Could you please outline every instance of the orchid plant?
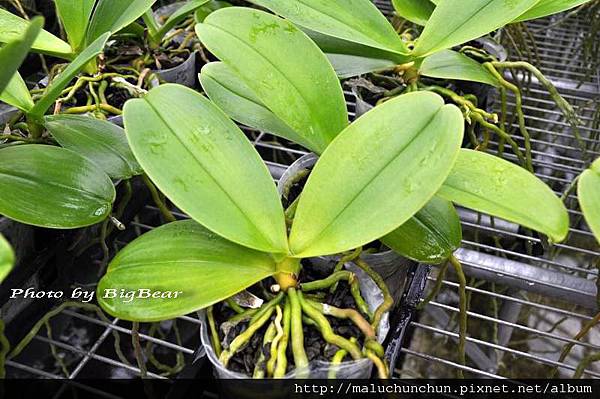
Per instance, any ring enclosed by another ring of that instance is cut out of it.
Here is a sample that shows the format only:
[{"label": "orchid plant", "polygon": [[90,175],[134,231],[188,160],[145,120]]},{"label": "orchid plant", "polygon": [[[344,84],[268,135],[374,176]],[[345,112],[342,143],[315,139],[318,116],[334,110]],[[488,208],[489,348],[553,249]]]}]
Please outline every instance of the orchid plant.
[{"label": "orchid plant", "polygon": [[[353,273],[339,269],[323,280],[307,281],[302,273],[306,258],[345,254],[379,239],[405,255],[435,263],[451,257],[460,241],[460,227],[452,202],[510,220],[548,235],[555,243],[565,238],[568,230],[568,212],[550,188],[525,169],[483,152],[460,149],[465,127],[460,109],[432,91],[417,91],[394,97],[349,124],[341,84],[323,52],[299,28],[282,18],[257,10],[229,6],[212,14],[195,28],[203,44],[222,61],[205,67],[201,80],[214,103],[191,89],[169,83],[151,90],[145,97],[128,101],[123,109],[127,139],[138,162],[160,190],[193,220],[171,222],[139,237],[114,257],[97,289],[100,305],[110,314],[126,320],[151,322],[176,317],[201,309],[208,309],[209,326],[214,327],[211,307],[258,283],[267,282],[273,293],[259,309],[241,309],[234,322],[248,322],[248,328],[222,349],[218,330],[211,328],[213,346],[225,366],[260,328],[282,332],[278,340],[264,338],[272,357],[256,366],[255,376],[283,377],[289,368],[286,350],[291,345],[294,368],[305,371],[309,362],[304,347],[303,324],[317,325],[325,341],[338,347],[355,359],[370,358],[383,378],[389,374],[375,333],[382,317],[393,304],[385,282],[358,256],[352,260],[377,283],[386,300],[371,313],[365,305]],[[220,108],[225,103],[236,120],[266,127],[321,154],[296,201],[284,210],[271,176],[250,141]],[[357,310],[337,308],[311,298],[310,292],[333,289],[341,280],[350,284]],[[335,333],[326,317],[349,318],[362,332],[358,342]],[[158,294],[147,297],[105,294],[119,292],[136,292],[141,289]],[[216,85],[222,75],[244,85]],[[162,295],[169,290],[181,295]]]}]

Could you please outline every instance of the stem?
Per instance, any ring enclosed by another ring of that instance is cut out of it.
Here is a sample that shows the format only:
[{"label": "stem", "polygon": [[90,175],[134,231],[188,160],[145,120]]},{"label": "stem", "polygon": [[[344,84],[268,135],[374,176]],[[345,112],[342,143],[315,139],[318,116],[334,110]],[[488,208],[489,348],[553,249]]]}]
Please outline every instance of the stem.
[{"label": "stem", "polygon": [[355,360],[362,358],[361,352],[357,345],[342,337],[334,333],[333,329],[325,316],[316,308],[307,302],[302,296],[302,292],[298,292],[297,296],[303,313],[304,313],[318,324],[322,335],[325,341],[338,347],[347,350],[351,357]]},{"label": "stem", "polygon": [[290,336],[291,320],[291,307],[290,300],[286,299],[284,306],[283,313],[283,334],[277,348],[277,355],[276,366],[273,373],[273,378],[280,378],[284,376],[286,372],[287,368],[287,358],[286,353]]},{"label": "stem", "polygon": [[0,350],[0,379],[4,379],[6,374],[5,365],[6,357],[10,349],[10,343],[7,338],[5,334],[5,326],[4,321],[0,318],[0,344],[3,346]]},{"label": "stem", "polygon": [[295,366],[298,369],[308,368],[308,360],[304,348],[304,337],[302,323],[302,309],[300,299],[302,294],[297,292],[293,287],[288,290],[288,294],[290,299],[291,319],[291,332],[292,348]]},{"label": "stem", "polygon": [[417,309],[420,310],[424,309],[439,293],[443,284],[443,280],[445,276],[446,272],[448,268],[448,262],[445,262],[441,267],[438,273],[436,280],[435,285],[433,289],[429,294],[426,299],[417,306]]},{"label": "stem", "polygon": [[360,268],[375,282],[378,287],[382,292],[384,297],[384,301],[378,306],[374,313],[373,317],[371,321],[371,324],[376,330],[378,327],[382,317],[394,304],[393,299],[386,284],[381,276],[370,267],[367,262],[357,257],[353,262]]},{"label": "stem", "polygon": [[262,316],[262,317],[253,324],[250,324],[246,330],[235,338],[231,343],[228,349],[223,351],[220,356],[219,359],[224,366],[227,367],[228,362],[237,352],[243,348],[252,337],[270,318],[274,310],[273,308],[269,308]]},{"label": "stem", "polygon": [[341,309],[328,304],[315,302],[305,299],[305,301],[313,306],[325,315],[343,319],[350,319],[368,339],[376,339],[376,334],[373,328],[360,314],[360,313],[353,309]]},{"label": "stem", "polygon": [[274,277],[280,287],[282,291],[287,291],[291,287],[296,287],[298,283],[297,279],[300,271],[301,270],[300,259],[296,258],[286,257],[281,261],[276,264],[276,270],[277,272]]},{"label": "stem", "polygon": [[587,367],[591,364],[595,362],[600,361],[600,353],[596,353],[596,354],[589,355],[585,357],[577,367],[575,372],[573,376],[573,379],[577,379],[581,378]]},{"label": "stem", "polygon": [[149,190],[155,204],[159,209],[164,218],[169,222],[173,222],[177,220],[176,219],[166,205],[161,199],[159,195],[158,191],[156,187],[145,173],[142,176],[143,181]]},{"label": "stem", "polygon": [[[460,310],[459,327],[459,336],[458,355],[460,364],[464,366],[466,365],[466,356],[465,351],[467,327],[467,309],[466,286],[466,279],[461,265],[457,258],[451,255],[449,259],[453,266],[457,275],[459,282],[459,306]],[[457,373],[459,378],[464,378],[462,370],[458,368]]]},{"label": "stem", "polygon": [[388,379],[389,377],[389,373],[387,367],[382,359],[377,356],[376,354],[369,350],[366,351],[366,356],[374,363],[378,371],[378,377],[381,379]]},{"label": "stem", "polygon": [[211,335],[211,342],[218,358],[221,354],[221,350],[222,350],[219,337],[218,332],[215,321],[213,311],[213,306],[209,306],[207,309],[207,317]]},{"label": "stem", "polygon": [[279,305],[275,307],[276,312],[276,316],[274,321],[274,325],[276,333],[273,338],[271,343],[270,352],[270,356],[266,366],[268,377],[274,376],[273,375],[277,359],[278,347],[279,343],[283,336],[284,332],[282,324],[283,313],[281,308]]},{"label": "stem", "polygon": [[[592,318],[592,319],[585,323],[581,330],[577,334],[573,339],[576,341],[579,341],[587,335],[591,330],[595,326],[600,322],[600,312]],[[576,343],[567,343],[564,347],[558,360],[558,362],[563,363],[566,358]],[[556,367],[550,372],[549,378],[555,378],[558,371]]]},{"label": "stem", "polygon": [[525,120],[522,105],[522,96],[520,90],[513,84],[505,80],[501,74],[497,71],[491,63],[484,63],[483,65],[500,83],[503,87],[513,92],[515,96],[515,109],[517,114],[519,129],[524,139],[526,162],[526,168],[531,172],[533,172],[531,149],[531,139],[528,131],[525,125]]},{"label": "stem", "polygon": [[140,374],[142,379],[147,378],[147,370],[145,362],[143,356],[142,349],[140,344],[139,327],[139,322],[133,322],[131,331],[132,335],[132,343],[134,350],[136,361],[140,370]]}]

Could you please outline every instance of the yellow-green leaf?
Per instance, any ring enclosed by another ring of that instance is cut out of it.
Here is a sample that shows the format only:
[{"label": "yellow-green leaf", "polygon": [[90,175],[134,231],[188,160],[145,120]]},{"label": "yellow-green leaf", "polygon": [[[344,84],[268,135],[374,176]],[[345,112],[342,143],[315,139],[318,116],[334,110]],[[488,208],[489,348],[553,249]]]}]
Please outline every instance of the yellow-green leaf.
[{"label": "yellow-green leaf", "polygon": [[[169,223],[145,234],[128,245],[112,260],[105,275],[100,281],[97,290],[98,301],[104,310],[116,317],[127,320],[148,322],[170,319],[204,308],[229,297],[259,281],[274,274],[275,270],[275,262],[269,254],[249,249],[226,240],[211,232],[192,220]],[[131,298],[114,294],[120,294],[122,289],[125,293],[139,294],[142,289],[142,298],[138,295]],[[155,293],[156,297],[143,297],[149,293]]]},{"label": "yellow-green leaf", "polygon": [[584,171],[579,178],[578,187],[578,196],[581,209],[584,215],[585,220],[599,243],[600,243],[600,159],[595,161],[591,168]]},{"label": "yellow-green leaf", "polygon": [[429,56],[424,59],[419,69],[420,75],[431,77],[444,79],[459,80],[478,82],[494,86],[498,86],[499,82],[491,73],[478,62],[460,53],[450,50],[442,50]]},{"label": "yellow-green leaf", "polygon": [[5,239],[1,234],[0,237],[0,282],[2,282],[11,271],[15,260],[14,253],[9,243]]},{"label": "yellow-green leaf", "polygon": [[166,84],[153,89],[142,99],[129,100],[124,106],[124,123],[130,146],[139,163],[152,180],[171,201],[197,221],[212,231],[236,243],[267,252],[287,253],[286,229],[282,206],[275,186],[267,168],[252,145],[238,127],[218,108],[204,97],[195,91],[179,85]]},{"label": "yellow-green leaf", "polygon": [[547,185],[530,172],[514,164],[492,155],[477,151],[461,149],[458,159],[448,178],[439,191],[438,195],[460,205],[504,219],[519,224],[547,235],[555,242],[563,241],[568,233],[569,221],[567,210],[562,202]]},{"label": "yellow-green leaf", "polygon": [[358,119],[338,136],[324,152],[312,172],[301,195],[290,235],[290,252],[297,257],[306,257],[337,253],[366,244],[389,233],[404,223],[428,202],[448,176],[456,158],[463,137],[464,123],[460,110],[453,105],[444,105],[443,99],[436,94],[428,92],[418,92],[399,96],[376,107]]}]

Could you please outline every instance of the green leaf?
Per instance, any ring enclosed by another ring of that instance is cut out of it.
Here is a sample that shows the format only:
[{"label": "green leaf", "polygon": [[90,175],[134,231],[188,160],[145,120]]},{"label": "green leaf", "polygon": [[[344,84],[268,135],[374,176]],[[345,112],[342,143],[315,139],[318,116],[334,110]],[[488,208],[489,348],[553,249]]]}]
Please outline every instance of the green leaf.
[{"label": "green leaf", "polygon": [[72,48],[78,49],[83,45],[89,21],[96,1],[94,0],[79,0],[75,1],[71,0],[55,0],[56,10],[66,32],[68,40]]},{"label": "green leaf", "polygon": [[204,22],[205,18],[213,12],[222,8],[232,7],[232,4],[226,1],[215,0],[211,0],[206,4],[197,9],[195,13],[195,21],[199,23]]},{"label": "green leaf", "polygon": [[61,114],[63,115],[46,116],[44,125],[61,146],[71,150],[83,156],[96,164],[108,175],[114,179],[128,179],[143,172],[130,149],[123,129],[112,123],[86,116]]},{"label": "green leaf", "polygon": [[[20,40],[29,27],[31,22],[17,16],[0,7],[0,43],[9,43],[15,40]],[[33,50],[62,58],[71,59],[73,55],[70,45],[47,31],[41,29],[41,31],[31,46]]]},{"label": "green leaf", "polygon": [[243,133],[224,113],[208,100],[193,90],[178,85],[166,84],[153,89],[142,99],[129,100],[124,106],[124,121],[129,143],[139,163],[154,182],[171,201],[197,221],[218,234],[236,243],[267,252],[287,253],[286,230],[282,206],[271,176],[258,154]]},{"label": "green leaf", "polygon": [[199,76],[202,87],[211,100],[215,104],[234,120],[247,126],[271,133],[304,146],[312,151],[318,152],[321,148],[314,148],[310,142],[297,133],[267,108],[245,83],[225,64],[221,62],[212,62],[203,67]]},{"label": "green leaf", "polygon": [[172,29],[189,15],[197,9],[202,6],[206,4],[209,0],[190,0],[183,5],[174,12],[160,28],[157,33],[156,37],[161,39]]},{"label": "green leaf", "polygon": [[375,48],[400,54],[408,54],[409,51],[396,32],[393,27],[370,0],[250,0],[250,2],[266,8],[298,25],[323,34],[337,38],[346,40]]},{"label": "green leaf", "polygon": [[518,17],[514,22],[520,22],[540,18],[568,10],[591,1],[589,0],[541,0],[534,6]]},{"label": "green leaf", "polygon": [[337,54],[352,55],[369,58],[388,60],[392,61],[396,64],[402,64],[410,61],[411,60],[409,56],[395,53],[363,45],[358,43],[329,36],[304,28],[303,30],[319,47],[325,54]]},{"label": "green leaf", "polygon": [[588,225],[599,243],[600,243],[600,160],[596,160],[590,169],[584,171],[579,178],[578,187],[578,196],[581,209]]},{"label": "green leaf", "polygon": [[267,108],[311,144],[310,148],[316,148],[321,152],[348,123],[345,101],[340,83],[326,57],[312,41],[301,31],[289,22],[265,12],[245,8],[229,7],[217,11],[208,16],[203,24],[196,24],[196,31],[203,44],[245,82]]},{"label": "green leaf", "polygon": [[1,234],[0,236],[0,282],[2,282],[10,272],[12,270],[15,260],[14,253],[9,243],[5,239]]},{"label": "green leaf", "polygon": [[426,24],[432,13],[435,8],[435,4],[427,0],[392,0],[393,7],[398,15],[409,21],[422,26]]},{"label": "green leaf", "polygon": [[424,207],[405,223],[391,233],[380,239],[384,244],[401,255],[419,262],[429,264],[438,264],[444,262],[461,245],[462,235],[460,220],[452,203],[435,195]]},{"label": "green leaf", "polygon": [[290,236],[290,250],[294,257],[306,257],[337,253],[366,244],[389,233],[404,223],[427,203],[445,180],[454,163],[462,140],[464,123],[461,112],[453,105],[444,105],[443,99],[436,94],[428,92],[417,92],[399,96],[376,107],[359,118],[334,140],[319,159],[309,178],[300,198]]},{"label": "green leaf", "polygon": [[36,119],[41,119],[46,111],[55,101],[60,95],[62,91],[71,81],[86,65],[90,61],[101,53],[107,41],[111,34],[110,32],[106,32],[97,39],[85,49],[68,65],[66,69],[53,79],[43,95],[29,112],[32,117]]},{"label": "green leaf", "polygon": [[101,221],[110,213],[112,204],[115,198],[115,189],[109,177],[90,161],[67,149],[51,146],[32,144],[7,147],[0,150],[0,214],[23,223],[37,226],[53,228],[76,228],[91,225]]},{"label": "green leaf", "polygon": [[562,202],[548,186],[528,171],[516,165],[492,155],[472,150],[462,149],[458,159],[450,175],[441,188],[438,195],[460,205],[504,219],[519,224],[547,235],[555,242],[561,242],[568,234],[569,220],[567,211]]},{"label": "green leaf", "polygon": [[98,0],[91,20],[87,31],[86,42],[91,43],[103,35],[107,32],[111,32],[115,33],[119,31],[132,23],[142,16],[146,11],[152,7],[156,0]]},{"label": "green leaf", "polygon": [[444,79],[473,81],[495,86],[499,86],[498,80],[484,67],[478,62],[460,53],[450,50],[442,50],[429,56],[424,59],[419,70],[420,74],[425,76]]},{"label": "green leaf", "polygon": [[[127,320],[147,322],[171,319],[204,308],[227,298],[275,273],[275,262],[269,254],[249,249],[228,241],[216,235],[192,220],[175,222],[162,226],[143,235],[131,243],[118,253],[109,266],[106,275],[100,280],[97,291],[98,300],[103,309],[113,316]],[[106,290],[114,290],[118,292],[122,289],[130,292],[145,288],[151,292],[180,292],[176,298],[110,298]]]},{"label": "green leaf", "polygon": [[395,62],[387,60],[370,58],[343,54],[326,54],[339,79],[344,79],[372,72],[393,68],[396,64]]},{"label": "green leaf", "polygon": [[412,55],[422,57],[443,49],[456,46],[482,36],[509,23],[538,2],[540,0],[444,0],[436,7],[417,42]]},{"label": "green leaf", "polygon": [[20,74],[16,72],[2,93],[0,93],[0,100],[25,112],[30,111],[34,106],[33,100],[29,91],[25,83]]},{"label": "green leaf", "polygon": [[42,28],[44,21],[43,17],[37,17],[32,20],[30,25],[21,37],[8,43],[0,49],[0,65],[2,65],[2,69],[0,71],[0,95],[2,93],[17,72],[19,67],[25,59],[32,45]]}]

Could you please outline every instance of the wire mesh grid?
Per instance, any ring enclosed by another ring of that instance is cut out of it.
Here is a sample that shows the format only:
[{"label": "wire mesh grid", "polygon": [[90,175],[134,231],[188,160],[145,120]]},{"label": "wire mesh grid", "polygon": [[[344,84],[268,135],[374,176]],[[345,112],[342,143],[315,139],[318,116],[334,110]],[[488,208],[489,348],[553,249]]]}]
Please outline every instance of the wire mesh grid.
[{"label": "wire mesh grid", "polygon": [[[571,376],[581,358],[600,349],[600,334],[596,331],[580,342],[573,339],[583,323],[590,320],[597,310],[596,293],[597,270],[594,263],[600,258],[600,250],[582,219],[575,195],[571,194],[568,202],[571,219],[570,237],[566,242],[549,247],[539,238],[513,224],[464,210],[460,210],[465,236],[463,247],[457,254],[464,266],[468,279],[467,289],[470,305],[468,314],[467,365],[460,365],[456,359],[458,299],[456,278],[450,274],[442,280],[442,290],[411,323],[409,335],[394,377],[454,377],[459,368],[468,376],[490,378],[546,377],[555,367],[561,376]],[[42,328],[29,346],[35,351],[38,345],[53,346],[55,353],[46,363],[16,358],[6,362],[8,374],[16,377],[75,378],[88,376],[127,377],[140,375],[131,347],[131,323],[85,311],[68,309],[60,313],[71,320],[72,330],[52,335]],[[581,147],[593,158],[600,156],[599,128],[594,123],[599,108],[593,97],[598,95],[598,75],[592,75],[584,83],[589,91],[574,89],[579,83],[575,74],[552,76],[564,97],[576,107],[581,120],[580,139],[574,138],[572,127],[564,119],[544,90],[534,84],[524,98],[524,109],[531,134],[536,174],[560,194],[586,166]],[[185,325],[194,337],[182,341],[173,335],[173,321],[162,323],[163,335],[140,333],[142,345],[153,344],[152,352],[160,353],[164,362],[174,364],[194,362],[198,347],[197,334],[199,321],[193,314],[176,319],[181,331]],[[306,153],[302,148],[262,132],[244,129],[276,178],[295,160]],[[539,49],[556,47],[557,39],[575,37],[585,26],[579,16],[574,23],[561,26],[550,36],[543,28],[553,24],[552,19],[532,22]],[[69,339],[83,324],[95,333],[76,343]],[[139,219],[131,224],[137,236],[155,227]],[[355,98],[351,92],[345,91],[350,118],[354,118]],[[559,359],[560,351],[567,343],[575,346],[566,360]],[[600,378],[600,368],[591,366],[584,372],[587,377]],[[388,16],[393,10],[388,1],[374,1]],[[166,378],[163,371],[155,367],[149,370],[148,377]],[[577,65],[576,57],[565,52],[564,65]],[[432,288],[437,277],[433,275],[428,278],[428,289]],[[146,211],[157,215],[157,208],[148,205]],[[524,144],[520,135],[512,135],[520,145]],[[507,147],[504,158],[513,158]],[[493,142],[492,151],[498,151],[497,143]],[[117,241],[118,248],[126,241]]]}]

